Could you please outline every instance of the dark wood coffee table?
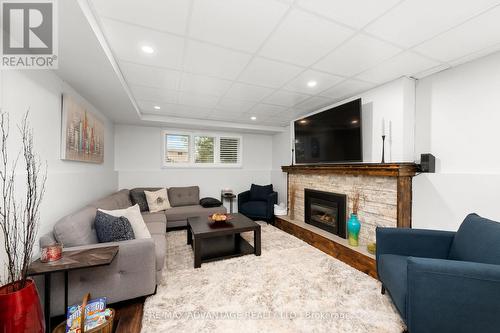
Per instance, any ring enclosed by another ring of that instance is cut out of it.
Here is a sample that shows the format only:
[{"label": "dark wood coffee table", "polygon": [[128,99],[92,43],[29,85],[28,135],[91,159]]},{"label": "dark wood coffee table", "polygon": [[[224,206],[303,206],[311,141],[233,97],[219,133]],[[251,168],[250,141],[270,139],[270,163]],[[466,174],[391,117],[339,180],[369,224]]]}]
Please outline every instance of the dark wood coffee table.
[{"label": "dark wood coffee table", "polygon": [[[207,262],[231,258],[249,254],[261,255],[261,229],[260,225],[243,215],[239,214],[231,214],[232,218],[230,221],[224,224],[214,224],[206,217],[198,217],[188,218],[187,235],[187,244],[191,245],[194,251],[194,268],[200,268],[202,263]],[[254,231],[254,246],[252,247],[246,240],[241,237],[240,232]]]}]

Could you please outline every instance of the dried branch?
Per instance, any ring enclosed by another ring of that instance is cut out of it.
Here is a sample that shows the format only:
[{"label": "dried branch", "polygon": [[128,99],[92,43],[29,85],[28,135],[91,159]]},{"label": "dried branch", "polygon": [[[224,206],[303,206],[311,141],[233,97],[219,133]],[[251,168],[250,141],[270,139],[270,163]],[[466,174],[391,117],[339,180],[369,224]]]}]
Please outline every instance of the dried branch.
[{"label": "dried branch", "polygon": [[352,208],[352,213],[356,215],[358,214],[360,208],[365,201],[366,197],[361,191],[358,187],[354,186],[352,191],[353,195],[351,196]]},{"label": "dried branch", "polygon": [[[0,172],[1,199],[0,206],[0,229],[2,230],[5,242],[5,248],[7,255],[7,284],[19,282],[13,285],[15,290],[19,290],[25,286],[28,268],[32,258],[33,249],[36,239],[40,217],[39,212],[40,204],[44,195],[47,172],[46,165],[42,174],[42,164],[34,151],[33,133],[28,120],[29,110],[23,118],[18,128],[20,132],[22,144],[22,149],[9,168],[8,144],[9,134],[9,117],[7,113],[0,113],[0,133],[1,137],[0,146],[1,155]],[[15,188],[16,167],[21,153],[24,160],[24,170],[26,178],[26,188],[24,198],[18,200]]]}]

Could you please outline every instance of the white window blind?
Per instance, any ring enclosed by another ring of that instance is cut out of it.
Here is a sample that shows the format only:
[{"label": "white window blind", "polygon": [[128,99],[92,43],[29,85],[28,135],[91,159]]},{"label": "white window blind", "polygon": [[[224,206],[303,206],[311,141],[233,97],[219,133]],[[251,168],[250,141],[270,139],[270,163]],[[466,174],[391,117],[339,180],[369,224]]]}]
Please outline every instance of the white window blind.
[{"label": "white window blind", "polygon": [[166,142],[165,143],[166,148],[165,157],[165,161],[168,163],[189,163],[189,142],[190,136],[188,135],[170,134],[166,134],[165,137]]},{"label": "white window blind", "polygon": [[215,155],[215,137],[205,136],[195,136],[194,141],[195,163],[214,163]]},{"label": "white window blind", "polygon": [[196,133],[184,132],[177,132],[166,130],[162,132],[163,134],[164,151],[163,154],[163,167],[190,167],[207,168],[214,167],[227,168],[242,167],[242,137],[234,134],[223,134],[207,132]]},{"label": "white window blind", "polygon": [[220,137],[220,163],[225,164],[238,164],[240,160],[240,139],[232,137]]}]

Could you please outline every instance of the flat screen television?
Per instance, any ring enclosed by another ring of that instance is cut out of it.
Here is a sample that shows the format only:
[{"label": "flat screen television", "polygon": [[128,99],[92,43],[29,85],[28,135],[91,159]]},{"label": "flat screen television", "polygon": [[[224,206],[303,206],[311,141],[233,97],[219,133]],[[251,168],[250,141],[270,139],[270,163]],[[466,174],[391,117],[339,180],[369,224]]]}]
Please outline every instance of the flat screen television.
[{"label": "flat screen television", "polygon": [[343,104],[295,121],[294,123],[295,143],[295,162],[299,164],[332,163],[353,162],[362,162],[362,124],[361,117],[362,113],[361,98],[356,100]]}]

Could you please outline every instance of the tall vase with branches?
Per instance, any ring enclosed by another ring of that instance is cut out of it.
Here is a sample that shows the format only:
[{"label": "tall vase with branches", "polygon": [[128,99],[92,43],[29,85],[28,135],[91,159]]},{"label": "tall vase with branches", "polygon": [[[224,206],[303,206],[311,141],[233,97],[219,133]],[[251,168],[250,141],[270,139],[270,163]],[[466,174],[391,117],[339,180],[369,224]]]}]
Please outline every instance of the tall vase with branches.
[{"label": "tall vase with branches", "polygon": [[[12,160],[9,155],[10,131],[9,114],[5,112],[0,112],[0,228],[2,232],[6,257],[6,271],[0,287],[0,307],[9,310],[0,314],[0,331],[33,332],[44,331],[40,303],[34,282],[27,277],[28,270],[32,257],[38,230],[40,215],[40,204],[45,193],[46,171],[34,149],[33,132],[29,122],[29,110],[23,117],[18,127],[21,141],[21,150]],[[16,187],[17,169],[23,170],[25,178],[25,191],[19,191]],[[17,165],[22,160],[22,168]],[[12,315],[13,310],[16,315]]]},{"label": "tall vase with branches", "polygon": [[358,213],[361,206],[365,202],[365,197],[359,188],[355,186],[350,197],[351,202],[352,206],[352,212],[348,222],[347,221],[348,236],[348,240],[350,245],[355,246],[359,246],[359,235],[361,224],[358,218]]}]

